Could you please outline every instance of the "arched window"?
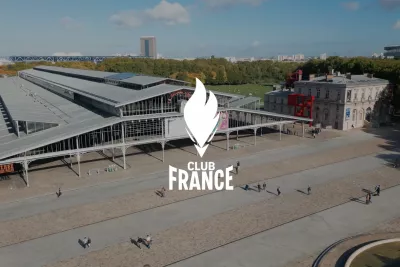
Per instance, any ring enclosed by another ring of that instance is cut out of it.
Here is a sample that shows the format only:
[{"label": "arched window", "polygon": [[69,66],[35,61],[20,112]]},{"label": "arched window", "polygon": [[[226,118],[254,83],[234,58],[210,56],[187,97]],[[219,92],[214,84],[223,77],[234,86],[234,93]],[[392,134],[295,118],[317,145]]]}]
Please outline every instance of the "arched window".
[{"label": "arched window", "polygon": [[365,119],[370,122],[371,120],[371,116],[372,110],[369,106],[366,110],[366,112]]},{"label": "arched window", "polygon": [[324,119],[325,121],[329,120],[329,112],[326,108],[324,111]]},{"label": "arched window", "polygon": [[352,120],[355,121],[356,121],[357,117],[357,111],[358,110],[354,109],[352,115]]},{"label": "arched window", "polygon": [[362,108],[359,113],[359,120],[361,120],[361,122],[364,118],[363,119],[364,113]]}]

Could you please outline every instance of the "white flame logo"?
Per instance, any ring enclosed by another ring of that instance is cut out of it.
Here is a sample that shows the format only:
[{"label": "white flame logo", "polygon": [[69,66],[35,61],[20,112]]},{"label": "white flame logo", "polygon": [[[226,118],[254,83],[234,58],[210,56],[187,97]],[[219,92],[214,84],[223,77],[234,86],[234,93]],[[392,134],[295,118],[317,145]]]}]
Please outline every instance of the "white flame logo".
[{"label": "white flame logo", "polygon": [[216,125],[219,121],[218,104],[217,100],[214,94],[210,90],[208,100],[206,103],[207,97],[206,90],[202,82],[196,78],[196,86],[195,91],[186,104],[184,110],[184,117],[186,124],[186,130],[189,136],[194,143],[201,158],[204,154],[217,129]]}]

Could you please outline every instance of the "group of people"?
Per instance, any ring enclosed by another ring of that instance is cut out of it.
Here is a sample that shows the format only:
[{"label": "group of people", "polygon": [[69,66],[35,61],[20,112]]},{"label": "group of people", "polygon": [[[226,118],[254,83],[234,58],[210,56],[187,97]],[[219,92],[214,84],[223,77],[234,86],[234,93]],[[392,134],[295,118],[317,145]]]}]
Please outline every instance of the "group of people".
[{"label": "group of people", "polygon": [[[259,183],[257,186],[258,192],[261,192],[261,190],[267,191],[266,190],[266,183],[264,182],[262,186],[262,190],[261,188],[261,186]],[[280,187],[277,187],[277,190],[276,188],[277,194],[275,194],[279,196],[281,193]],[[244,187],[244,190],[248,191],[250,188],[248,184],[247,183]],[[309,190],[310,193],[311,189],[310,187],[309,187],[310,192]]]},{"label": "group of people", "polygon": [[141,244],[145,245],[149,250],[152,243],[152,237],[149,235],[147,235],[146,239],[144,239],[140,237],[139,236],[136,242],[138,247],[141,249],[140,243]]},{"label": "group of people", "polygon": [[91,243],[91,239],[87,237],[85,237],[82,239],[82,243],[84,244],[82,244],[84,248],[90,247]]},{"label": "group of people", "polygon": [[[368,204],[372,203],[371,201],[372,195],[373,194],[369,191],[366,196],[366,204]],[[380,194],[380,190],[381,191],[380,185],[378,185],[375,187],[375,191],[374,195],[377,196],[381,195]]]},{"label": "group of people", "polygon": [[322,131],[321,130],[320,128],[314,128],[316,129],[312,129],[311,131],[313,138],[316,138],[316,134],[318,134]]}]

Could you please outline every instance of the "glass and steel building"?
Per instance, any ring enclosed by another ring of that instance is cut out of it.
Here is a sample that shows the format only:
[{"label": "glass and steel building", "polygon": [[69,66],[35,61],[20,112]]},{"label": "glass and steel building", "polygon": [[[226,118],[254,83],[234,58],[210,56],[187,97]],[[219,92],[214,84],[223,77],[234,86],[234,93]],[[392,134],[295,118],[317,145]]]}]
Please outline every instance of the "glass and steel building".
[{"label": "glass and steel building", "polygon": [[384,47],[385,53],[384,51],[384,56],[387,57],[400,58],[400,45],[392,45],[394,46],[390,46]]},{"label": "glass and steel building", "polygon": [[156,59],[157,58],[157,54],[156,39],[154,36],[146,36],[140,38],[140,42],[141,56],[148,57]]}]

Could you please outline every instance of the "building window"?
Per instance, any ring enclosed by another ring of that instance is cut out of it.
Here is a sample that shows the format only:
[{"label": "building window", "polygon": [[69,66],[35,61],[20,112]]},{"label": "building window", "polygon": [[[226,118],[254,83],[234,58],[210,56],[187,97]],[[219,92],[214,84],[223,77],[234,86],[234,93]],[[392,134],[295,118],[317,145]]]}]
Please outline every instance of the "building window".
[{"label": "building window", "polygon": [[352,119],[354,121],[356,121],[357,115],[357,110],[355,109],[353,110]]},{"label": "building window", "polygon": [[362,91],[361,100],[365,100],[365,93],[366,92]]},{"label": "building window", "polygon": [[339,112],[340,105],[336,105],[336,111]]},{"label": "building window", "polygon": [[284,103],[284,99],[282,97],[281,102],[282,105]]},{"label": "building window", "polygon": [[348,91],[347,92],[347,102],[351,102],[351,90],[350,90]]},{"label": "building window", "polygon": [[375,97],[376,101],[379,97],[379,91],[377,91]]},{"label": "building window", "polygon": [[357,101],[358,97],[358,93],[356,90],[354,96],[354,101]]},{"label": "building window", "polygon": [[310,87],[308,90],[308,96],[311,96],[312,94],[312,89]]},{"label": "building window", "polygon": [[340,101],[341,99],[341,95],[340,90],[337,94],[337,100]]},{"label": "building window", "polygon": [[330,93],[328,89],[326,89],[325,96],[326,99],[329,99],[329,93]]},{"label": "building window", "polygon": [[275,111],[276,109],[276,105],[273,105],[272,110]]},{"label": "building window", "polygon": [[283,105],[281,105],[280,110],[281,113],[283,113]]},{"label": "building window", "polygon": [[324,120],[327,121],[328,121],[329,117],[329,113],[328,110],[325,110],[324,115]]},{"label": "building window", "polygon": [[318,87],[317,91],[316,98],[320,98],[320,90]]},{"label": "building window", "polygon": [[298,91],[299,94],[302,94],[302,88],[299,88]]}]

